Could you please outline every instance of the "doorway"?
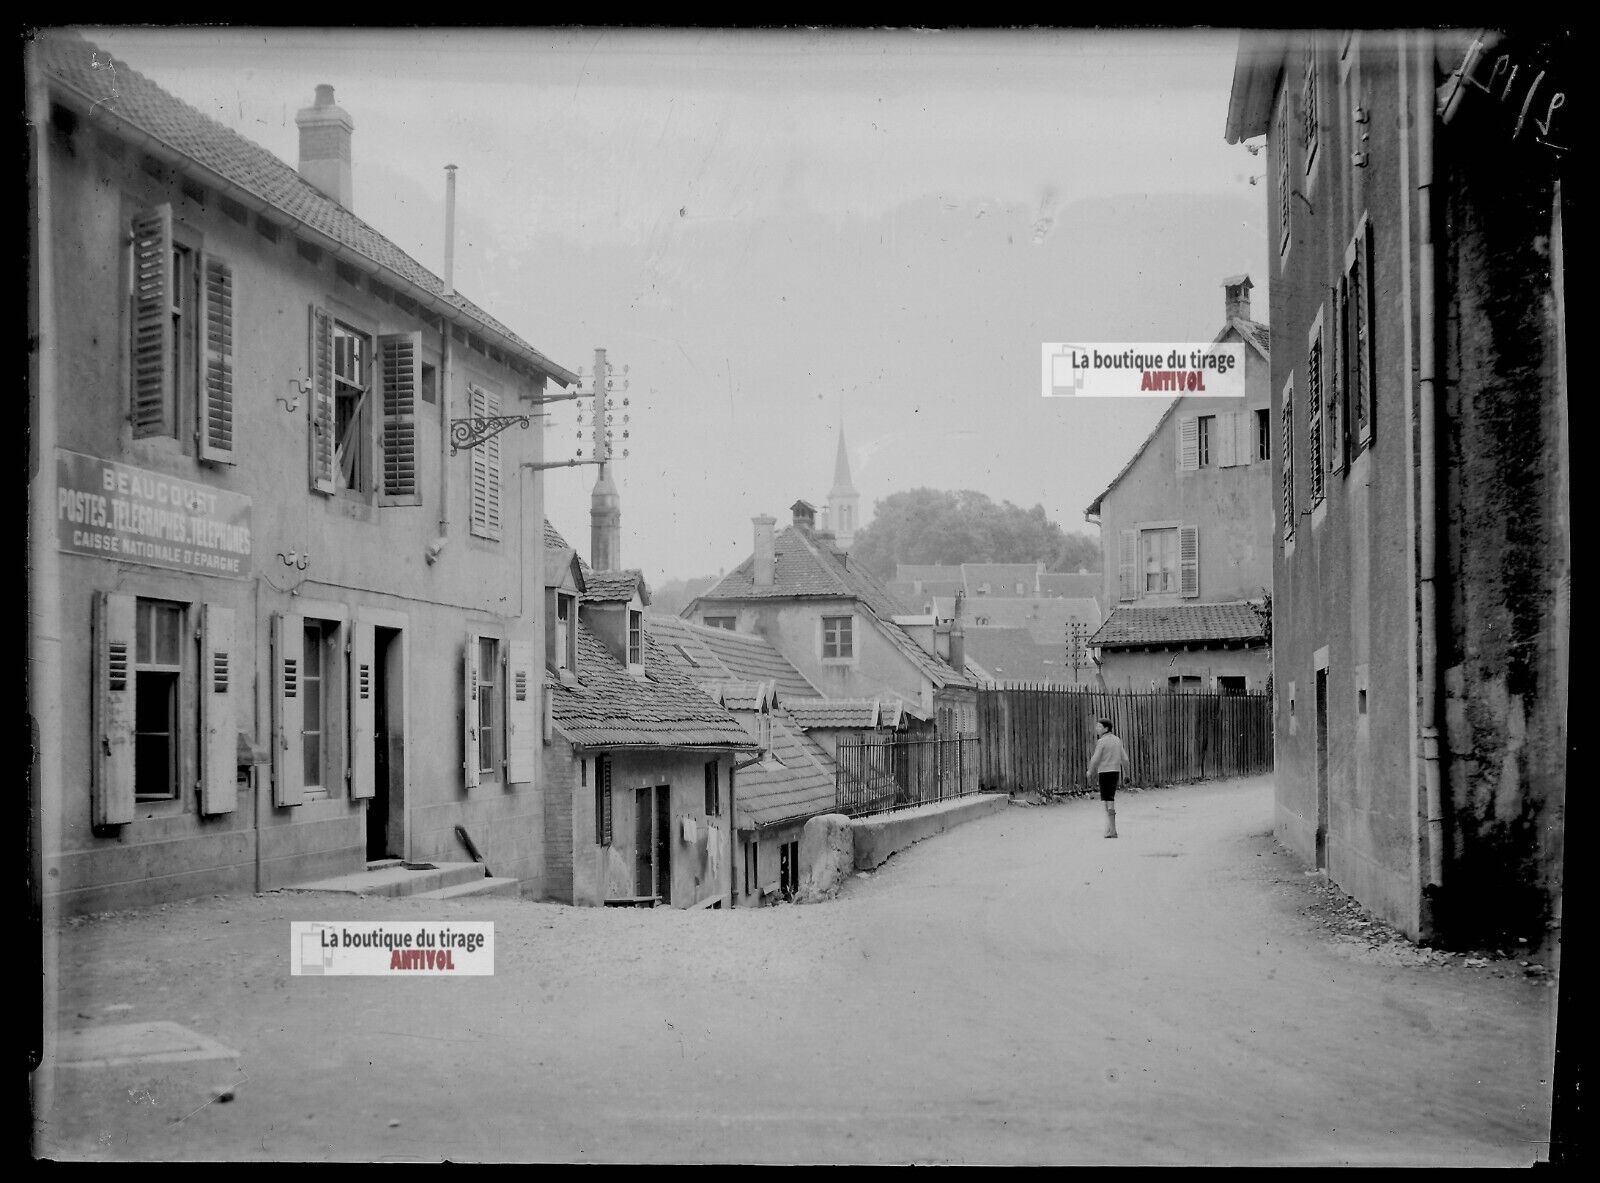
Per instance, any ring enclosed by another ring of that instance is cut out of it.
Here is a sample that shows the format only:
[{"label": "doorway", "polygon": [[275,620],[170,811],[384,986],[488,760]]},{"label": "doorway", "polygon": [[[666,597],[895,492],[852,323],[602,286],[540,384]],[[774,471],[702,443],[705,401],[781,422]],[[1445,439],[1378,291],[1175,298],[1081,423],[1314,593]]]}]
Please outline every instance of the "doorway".
[{"label": "doorway", "polygon": [[1316,849],[1315,853],[1316,867],[1321,870],[1327,869],[1327,839],[1329,820],[1328,716],[1327,711],[1327,668],[1316,670],[1315,693],[1315,723],[1316,727],[1315,746],[1317,807]]},{"label": "doorway", "polygon": [[401,630],[375,626],[373,648],[373,796],[367,801],[366,822],[367,860],[405,857],[403,688]]},{"label": "doorway", "polygon": [[671,905],[671,834],[670,785],[635,789],[635,841],[634,846],[635,894],[642,897],[655,896],[659,904]]}]

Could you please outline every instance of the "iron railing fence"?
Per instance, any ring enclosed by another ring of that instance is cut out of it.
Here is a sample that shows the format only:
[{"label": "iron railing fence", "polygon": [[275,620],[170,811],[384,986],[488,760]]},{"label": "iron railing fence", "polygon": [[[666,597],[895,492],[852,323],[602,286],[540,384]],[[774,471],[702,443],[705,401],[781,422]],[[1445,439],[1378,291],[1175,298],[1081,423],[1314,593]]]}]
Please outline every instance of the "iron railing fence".
[{"label": "iron railing fence", "polygon": [[841,741],[836,752],[836,811],[852,818],[967,796],[979,791],[979,738],[976,733],[941,737],[867,736]]}]

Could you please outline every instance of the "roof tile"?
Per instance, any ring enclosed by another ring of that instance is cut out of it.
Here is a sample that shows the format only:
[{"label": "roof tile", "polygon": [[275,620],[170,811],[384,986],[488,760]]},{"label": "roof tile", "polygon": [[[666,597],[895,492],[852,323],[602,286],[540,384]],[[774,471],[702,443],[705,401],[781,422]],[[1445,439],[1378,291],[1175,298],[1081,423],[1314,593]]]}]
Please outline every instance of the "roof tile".
[{"label": "roof tile", "polygon": [[1111,648],[1129,646],[1234,641],[1266,641],[1267,635],[1262,615],[1250,602],[1166,605],[1158,607],[1116,607],[1103,625],[1090,639],[1089,645]]}]

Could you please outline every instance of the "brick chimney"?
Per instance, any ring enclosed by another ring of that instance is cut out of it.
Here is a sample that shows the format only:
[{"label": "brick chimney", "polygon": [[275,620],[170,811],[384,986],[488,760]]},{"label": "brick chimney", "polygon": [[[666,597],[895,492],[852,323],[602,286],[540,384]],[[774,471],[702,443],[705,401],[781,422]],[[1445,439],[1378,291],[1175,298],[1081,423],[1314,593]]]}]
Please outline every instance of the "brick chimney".
[{"label": "brick chimney", "polygon": [[755,586],[765,588],[773,586],[775,574],[775,518],[768,515],[752,517],[754,528],[754,549],[753,582]]},{"label": "brick chimney", "polygon": [[332,84],[321,84],[316,87],[314,104],[297,112],[296,121],[299,131],[299,173],[312,185],[347,208],[352,208],[351,142],[353,123],[348,113],[335,104]]},{"label": "brick chimney", "polygon": [[1238,275],[1227,278],[1223,282],[1225,293],[1225,320],[1230,321],[1236,319],[1251,320],[1250,291],[1253,285],[1248,275]]}]

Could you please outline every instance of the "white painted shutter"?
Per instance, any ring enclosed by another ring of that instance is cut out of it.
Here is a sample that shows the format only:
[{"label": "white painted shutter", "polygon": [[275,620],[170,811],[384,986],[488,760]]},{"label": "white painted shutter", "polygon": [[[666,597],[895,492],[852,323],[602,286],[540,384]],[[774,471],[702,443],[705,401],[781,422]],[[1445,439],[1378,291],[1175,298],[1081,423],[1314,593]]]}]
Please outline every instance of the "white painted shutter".
[{"label": "white painted shutter", "polygon": [[1199,590],[1198,527],[1191,525],[1182,525],[1179,531],[1180,585],[1181,596],[1191,598],[1198,597]]},{"label": "white painted shutter", "polygon": [[94,825],[124,824],[134,820],[134,768],[136,601],[132,596],[98,591],[95,596],[92,629],[94,680],[92,739],[94,745],[92,806],[91,817]]},{"label": "white painted shutter", "polygon": [[299,805],[304,801],[303,702],[300,696],[300,681],[304,642],[304,619],[299,614],[279,613],[272,617],[271,659],[272,665],[271,685],[274,714],[272,752],[274,803],[277,807]]},{"label": "white painted shutter", "polygon": [[1119,532],[1119,599],[1126,601],[1137,598],[1137,552],[1138,538],[1136,530],[1126,529]]},{"label": "white painted shutter", "polygon": [[1192,471],[1198,469],[1198,424],[1196,416],[1187,416],[1179,418],[1178,433],[1177,467],[1179,471]]},{"label": "white painted shutter", "polygon": [[208,816],[229,813],[235,809],[238,760],[238,736],[235,705],[239,692],[235,666],[235,615],[233,609],[216,603],[205,603],[202,609],[199,703],[202,746],[200,797],[200,812]]},{"label": "white painted shutter", "polygon": [[1222,413],[1212,417],[1211,430],[1213,437],[1214,460],[1218,468],[1231,467],[1239,464],[1233,413]]},{"label": "white painted shutter", "polygon": [[478,736],[477,671],[476,667],[478,638],[475,634],[467,633],[463,666],[463,725],[464,784],[468,788],[476,787],[480,782]]},{"label": "white painted shutter", "polygon": [[536,677],[533,643],[523,640],[511,640],[508,647],[507,687],[505,701],[507,772],[507,783],[529,783],[533,782],[538,738],[540,733],[539,700],[539,681]]},{"label": "white painted shutter", "polygon": [[371,623],[358,620],[352,623],[352,638],[350,702],[351,736],[350,765],[350,795],[352,799],[373,798],[375,781],[374,755],[375,731],[374,671],[375,659],[374,628]]},{"label": "white painted shutter", "polygon": [[[472,448],[470,529],[474,535],[496,540],[501,539],[501,456],[499,435]],[[469,385],[470,414],[477,418],[500,415],[501,402],[499,394]]]},{"label": "white painted shutter", "polygon": [[331,316],[323,309],[312,305],[309,311],[308,373],[312,388],[308,406],[309,428],[309,460],[311,487],[317,492],[332,494],[335,490],[335,417],[333,381],[333,337]]},{"label": "white painted shutter", "polygon": [[1254,434],[1253,436],[1254,413],[1251,409],[1233,413],[1231,417],[1232,422],[1236,464],[1242,466],[1251,464],[1255,457]]},{"label": "white painted shutter", "polygon": [[379,337],[379,352],[381,361],[382,477],[379,505],[421,505],[421,499],[418,466],[418,401],[421,388],[421,332],[410,332]]},{"label": "white painted shutter", "polygon": [[226,261],[207,254],[202,261],[204,279],[201,286],[202,312],[201,323],[204,327],[204,366],[200,390],[199,455],[202,460],[227,464],[235,463],[234,277],[231,267]]},{"label": "white painted shutter", "polygon": [[174,347],[172,313],[173,277],[171,205],[163,204],[141,212],[132,219],[132,276],[133,290],[130,415],[135,438],[163,433],[169,392],[172,388]]}]

